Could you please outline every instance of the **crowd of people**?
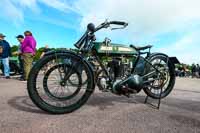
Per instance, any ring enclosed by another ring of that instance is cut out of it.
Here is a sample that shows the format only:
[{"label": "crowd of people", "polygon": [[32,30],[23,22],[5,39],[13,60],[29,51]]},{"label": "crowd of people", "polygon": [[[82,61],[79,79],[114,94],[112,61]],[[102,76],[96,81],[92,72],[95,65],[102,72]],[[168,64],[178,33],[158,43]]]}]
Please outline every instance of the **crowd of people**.
[{"label": "crowd of people", "polygon": [[197,77],[195,78],[200,78],[200,68],[199,64],[195,65],[196,64],[192,64],[191,70],[192,72],[192,78]]},{"label": "crowd of people", "polygon": [[[16,36],[16,38],[19,42],[19,49],[14,54],[18,55],[20,63],[20,67],[22,68],[22,75],[20,78],[21,81],[26,81],[28,78],[28,76],[32,66],[33,58],[36,52],[36,41],[34,37],[30,31],[26,31],[25,30],[24,35],[20,35]],[[4,69],[4,72],[3,72],[6,79],[10,79],[10,74],[9,57],[11,57],[12,56],[10,44],[5,39],[6,36],[4,34],[0,33],[0,57],[2,61]]]},{"label": "crowd of people", "polygon": [[187,77],[196,78],[200,78],[200,68],[199,64],[192,64],[192,66],[187,66],[183,64],[179,65],[181,66],[176,67],[176,75],[180,77]]}]

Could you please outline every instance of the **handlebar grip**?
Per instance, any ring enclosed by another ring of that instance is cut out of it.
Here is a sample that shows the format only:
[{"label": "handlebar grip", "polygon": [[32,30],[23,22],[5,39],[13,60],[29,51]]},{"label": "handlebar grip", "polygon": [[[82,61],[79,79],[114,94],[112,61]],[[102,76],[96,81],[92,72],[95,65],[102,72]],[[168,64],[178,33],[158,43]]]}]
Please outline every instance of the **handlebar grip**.
[{"label": "handlebar grip", "polygon": [[128,23],[119,21],[111,21],[110,24],[122,25],[126,26],[124,25],[128,25]]},{"label": "handlebar grip", "polygon": [[76,48],[80,49],[82,46],[84,42],[87,35],[87,31],[74,45]]}]

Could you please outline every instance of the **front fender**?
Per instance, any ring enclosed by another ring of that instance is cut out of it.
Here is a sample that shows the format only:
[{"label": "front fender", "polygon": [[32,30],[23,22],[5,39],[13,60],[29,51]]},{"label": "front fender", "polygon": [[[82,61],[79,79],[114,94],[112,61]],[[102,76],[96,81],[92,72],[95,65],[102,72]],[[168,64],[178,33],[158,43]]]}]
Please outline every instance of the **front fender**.
[{"label": "front fender", "polygon": [[93,72],[93,64],[92,64],[85,58],[79,54],[73,51],[67,50],[53,50],[48,52],[47,51],[44,55],[44,56],[48,56],[53,54],[66,53],[71,54],[76,56],[80,56],[78,57],[80,58],[86,62],[87,62],[87,63],[92,69]]},{"label": "front fender", "polygon": [[52,50],[47,52],[43,55],[46,56],[47,56],[58,53],[68,53],[72,54],[76,55],[74,54],[78,55],[74,52],[69,50]]},{"label": "front fender", "polygon": [[[69,50],[54,50],[50,51],[46,53],[45,53],[44,57],[47,56],[55,54],[71,54],[78,57],[80,60],[85,61],[83,62],[87,64],[85,65],[89,65],[88,66],[91,71],[93,75],[93,77],[95,76],[92,64],[85,58],[77,53]],[[95,83],[94,79],[96,78],[93,78],[93,80],[94,82],[92,83]]]}]

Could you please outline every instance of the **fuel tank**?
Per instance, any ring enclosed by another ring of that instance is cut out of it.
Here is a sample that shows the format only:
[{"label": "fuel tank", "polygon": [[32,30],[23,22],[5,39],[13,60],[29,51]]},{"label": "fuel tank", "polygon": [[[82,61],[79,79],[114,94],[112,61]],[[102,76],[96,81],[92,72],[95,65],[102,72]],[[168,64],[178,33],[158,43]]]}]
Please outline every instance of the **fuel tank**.
[{"label": "fuel tank", "polygon": [[104,42],[93,42],[94,46],[93,44],[93,50],[94,50],[99,54],[104,54],[119,55],[131,55],[138,54],[138,53],[134,48],[124,45],[120,44],[110,43],[106,45],[105,44]]}]

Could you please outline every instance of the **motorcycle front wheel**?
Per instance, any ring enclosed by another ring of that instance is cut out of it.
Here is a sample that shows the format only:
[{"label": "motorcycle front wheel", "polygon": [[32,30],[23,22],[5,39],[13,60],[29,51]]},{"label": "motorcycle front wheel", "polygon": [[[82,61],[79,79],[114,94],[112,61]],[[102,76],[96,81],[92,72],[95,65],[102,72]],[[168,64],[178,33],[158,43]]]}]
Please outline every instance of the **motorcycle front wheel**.
[{"label": "motorcycle front wheel", "polygon": [[[45,57],[38,61],[33,67],[29,75],[27,86],[29,95],[34,104],[41,109],[50,113],[57,114],[69,113],[74,111],[78,109],[85,104],[93,92],[95,87],[94,86],[94,77],[91,69],[87,62],[80,57],[76,55],[69,53],[57,53]],[[84,70],[85,74],[84,75],[86,79],[90,79],[83,85],[82,83],[83,79],[82,75],[78,69],[80,65],[83,71]],[[75,84],[75,85],[71,84],[72,78]]]}]

